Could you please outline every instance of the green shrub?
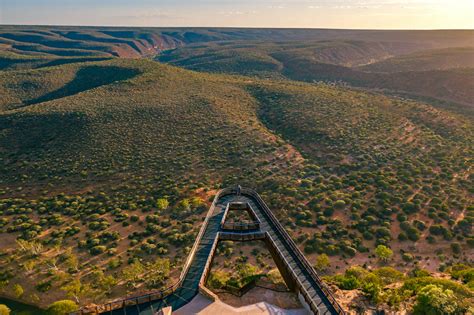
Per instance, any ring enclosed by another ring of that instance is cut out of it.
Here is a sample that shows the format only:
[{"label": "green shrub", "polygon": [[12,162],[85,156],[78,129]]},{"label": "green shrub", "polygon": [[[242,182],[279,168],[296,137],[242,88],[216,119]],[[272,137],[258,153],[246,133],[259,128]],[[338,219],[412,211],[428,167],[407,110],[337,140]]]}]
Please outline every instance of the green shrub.
[{"label": "green shrub", "polygon": [[230,278],[230,274],[226,272],[217,270],[218,271],[211,272],[207,281],[207,286],[208,284],[211,289],[221,289],[225,287]]},{"label": "green shrub", "polygon": [[449,271],[451,275],[454,279],[459,280],[466,284],[471,282],[474,281],[474,268],[466,265],[460,264],[456,264],[458,265],[454,265],[449,268]]},{"label": "green shrub", "polygon": [[460,314],[463,312],[457,302],[457,299],[452,290],[447,289],[443,289],[442,287],[431,284],[423,287],[419,290],[417,297],[417,302],[414,307],[413,314],[445,314],[447,315],[452,314]]},{"label": "green shrub", "polygon": [[342,209],[346,206],[346,202],[343,200],[337,200],[334,204],[334,208],[337,209]]},{"label": "green shrub", "polygon": [[409,279],[404,282],[402,289],[406,290],[410,290],[416,294],[424,287],[428,285],[433,285],[441,287],[445,290],[449,290],[453,291],[456,296],[468,298],[472,296],[472,292],[466,287],[456,282],[451,280],[431,277],[427,276],[419,277]]},{"label": "green shrub", "polygon": [[361,284],[361,282],[354,276],[337,275],[331,278],[331,279],[340,289],[347,290],[351,290],[359,288]]},{"label": "green shrub", "polygon": [[107,249],[107,247],[106,246],[98,245],[99,246],[95,246],[90,249],[90,253],[93,255],[96,255],[104,253]]},{"label": "green shrub", "polygon": [[386,285],[403,280],[405,275],[401,272],[391,267],[382,267],[375,270],[371,272],[376,275],[380,280],[382,284],[382,285]]},{"label": "green shrub", "polygon": [[315,269],[318,271],[322,271],[326,270],[329,266],[330,264],[330,260],[327,254],[321,254],[316,258]]},{"label": "green shrub", "polygon": [[414,260],[414,256],[412,254],[408,253],[403,253],[402,255],[402,259],[407,262],[412,262]]},{"label": "green shrub", "polygon": [[393,251],[389,248],[383,245],[378,245],[376,249],[375,248],[375,253],[380,260],[385,262],[389,260],[393,255]]},{"label": "green shrub", "polygon": [[4,304],[0,304],[0,315],[10,315],[11,310],[5,305]]},{"label": "green shrub", "polygon": [[47,312],[48,314],[53,315],[66,315],[79,309],[78,305],[74,302],[70,300],[61,300],[53,303],[48,307]]},{"label": "green shrub", "polygon": [[380,298],[381,288],[378,284],[372,282],[368,282],[363,284],[362,289],[365,295],[372,303],[377,304],[380,302]]},{"label": "green shrub", "polygon": [[16,298],[21,298],[22,294],[23,296],[24,291],[23,287],[19,284],[15,284],[13,287],[13,293],[14,293]]},{"label": "green shrub", "polygon": [[34,287],[40,292],[46,292],[50,290],[52,286],[52,284],[51,280],[46,280],[44,281],[39,283]]},{"label": "green shrub", "polygon": [[453,253],[453,254],[457,254],[456,255],[461,253],[461,245],[459,243],[455,242],[453,243],[451,243],[450,246]]}]

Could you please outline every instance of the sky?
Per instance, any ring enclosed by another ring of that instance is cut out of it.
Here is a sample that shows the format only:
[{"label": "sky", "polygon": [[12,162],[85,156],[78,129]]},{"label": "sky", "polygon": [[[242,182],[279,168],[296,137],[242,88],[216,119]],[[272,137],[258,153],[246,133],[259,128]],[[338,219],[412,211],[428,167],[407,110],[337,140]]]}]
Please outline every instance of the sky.
[{"label": "sky", "polygon": [[330,28],[375,29],[474,29],[474,0],[289,0],[285,1],[265,0],[144,0],[0,0],[0,24],[67,25],[130,26],[183,26],[250,27]]}]

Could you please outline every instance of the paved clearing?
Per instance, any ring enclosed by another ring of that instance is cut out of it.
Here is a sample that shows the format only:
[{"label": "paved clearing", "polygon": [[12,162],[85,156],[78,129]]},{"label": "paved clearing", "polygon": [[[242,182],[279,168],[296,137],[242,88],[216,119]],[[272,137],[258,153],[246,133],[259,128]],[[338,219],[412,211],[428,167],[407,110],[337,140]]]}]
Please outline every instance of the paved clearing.
[{"label": "paved clearing", "polygon": [[180,315],[188,315],[192,314],[207,315],[223,314],[230,315],[236,314],[241,315],[307,315],[310,314],[304,309],[294,309],[290,310],[282,309],[273,305],[263,302],[237,308],[228,305],[218,300],[214,302],[199,294],[192,300],[192,301],[178,310],[173,312],[173,314]]}]

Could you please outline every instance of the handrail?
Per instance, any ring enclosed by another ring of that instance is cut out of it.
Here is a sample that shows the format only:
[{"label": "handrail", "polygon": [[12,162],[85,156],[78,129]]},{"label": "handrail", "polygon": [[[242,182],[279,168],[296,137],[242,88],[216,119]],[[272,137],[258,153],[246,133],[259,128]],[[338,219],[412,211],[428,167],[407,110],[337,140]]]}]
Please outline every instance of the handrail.
[{"label": "handrail", "polygon": [[[306,301],[309,305],[312,310],[315,314],[319,314],[319,310],[317,306],[311,298],[308,291],[303,286],[299,284],[297,280],[298,278],[295,272],[292,268],[288,268],[289,272],[291,273],[296,284],[303,292],[302,292],[304,297]],[[290,262],[283,256],[276,245],[276,243],[268,232],[267,231],[267,236],[270,241],[269,243],[273,246],[274,246],[274,250],[278,253],[279,253],[281,259],[284,261],[285,265],[290,266]]]},{"label": "handrail", "polygon": [[242,241],[260,240],[264,240],[265,238],[265,234],[260,231],[251,232],[247,232],[241,231],[240,233],[238,232],[228,232],[222,231],[224,232],[220,232],[219,239],[220,240]]},{"label": "handrail", "polygon": [[227,222],[227,216],[231,210],[235,210],[236,209],[231,207],[236,205],[236,203],[228,203],[224,211],[223,216],[221,220],[221,229],[230,231],[234,230],[239,231],[252,230],[256,230],[260,229],[260,221],[254,210],[248,203],[245,203],[245,207],[239,207],[238,210],[247,212],[253,220],[252,221],[248,220],[244,220],[240,222]]},{"label": "handrail", "polygon": [[[206,217],[197,236],[193,246],[183,267],[178,281],[171,285],[163,289],[156,290],[146,294],[119,299],[100,305],[93,307],[93,311],[97,313],[114,310],[125,306],[127,302],[133,301],[133,304],[139,304],[138,300],[147,298],[151,301],[153,296],[162,299],[170,295],[182,284],[191,264],[192,260],[193,260],[198,246],[206,229],[211,216],[214,211],[217,202],[222,196],[232,192],[231,188],[225,188],[218,191],[206,215]],[[91,308],[83,307],[78,311],[71,314],[84,314],[91,313]],[[154,301],[157,298],[153,298]]]},{"label": "handrail", "polygon": [[240,231],[257,230],[261,227],[259,222],[240,222],[236,223],[232,222],[226,222],[220,227],[224,230],[233,231]]},{"label": "handrail", "polygon": [[309,272],[313,279],[320,289],[326,296],[326,297],[338,314],[346,314],[335,298],[333,294],[322,281],[321,279],[314,269],[288,234],[283,228],[278,220],[260,196],[253,189],[243,188],[242,191],[243,194],[247,194],[255,198],[259,202],[263,209],[270,219],[270,220],[280,233],[281,235],[286,241],[298,258],[298,259],[303,265],[305,269]]},{"label": "handrail", "polygon": [[221,197],[224,193],[228,191],[231,192],[231,191],[228,187],[227,189],[223,189],[218,192],[214,198],[213,202],[207,214],[204,222],[197,237],[192,249],[191,250],[189,255],[185,264],[185,268],[183,268],[180,278],[180,284],[183,280],[186,274],[193,259],[198,246],[206,229],[211,216],[214,211],[217,202]]},{"label": "handrail", "polygon": [[287,242],[293,251],[298,257],[301,262],[314,279],[317,284],[323,292],[339,314],[344,314],[344,312],[330,290],[328,290],[326,286],[321,279],[314,269],[309,263],[306,258],[301,252],[294,242],[283,228],[273,213],[271,212],[266,204],[260,196],[253,191],[253,196],[261,203],[265,211],[269,216],[273,222],[275,226],[280,232]]},{"label": "handrail", "polygon": [[211,254],[206,261],[206,263],[202,274],[199,282],[199,286],[205,286],[206,279],[208,275],[209,271],[211,267],[211,263],[213,258],[213,254],[216,249],[218,241],[220,237],[220,232],[217,232],[215,237],[214,240],[213,245],[210,252]]},{"label": "handrail", "polygon": [[225,221],[226,221],[230,206],[230,204],[229,202],[225,208],[220,224],[221,228],[225,223]]}]

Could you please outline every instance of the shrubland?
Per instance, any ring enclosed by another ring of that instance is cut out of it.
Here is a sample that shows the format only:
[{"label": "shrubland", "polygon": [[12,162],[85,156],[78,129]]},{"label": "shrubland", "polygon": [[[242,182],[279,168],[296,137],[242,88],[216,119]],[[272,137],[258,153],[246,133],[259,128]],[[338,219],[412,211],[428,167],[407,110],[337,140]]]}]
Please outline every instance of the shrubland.
[{"label": "shrubland", "polygon": [[[264,78],[194,72],[143,59],[112,59],[108,60],[70,63],[31,69],[0,71],[0,291],[45,307],[58,300],[67,299],[78,305],[96,303],[160,288],[175,281],[216,191],[222,187],[239,184],[256,188],[317,269],[327,275],[347,270],[344,274],[327,279],[341,287],[361,290],[375,303],[396,304],[400,297],[382,289],[390,284],[403,282],[403,292],[422,309],[433,307],[432,296],[449,297],[472,287],[472,223],[473,219],[472,192],[473,121],[471,115],[422,102],[323,83],[306,83],[286,80],[284,76],[271,74]],[[433,274],[406,275],[415,268],[450,274],[449,286]],[[279,63],[252,51],[249,56],[272,69]],[[220,251],[232,255],[232,246],[223,246]],[[248,270],[245,259],[241,258],[242,271]],[[463,297],[455,307],[466,307]],[[234,277],[240,285],[245,277]],[[73,306],[69,301],[57,307]]]},{"label": "shrubland", "polygon": [[[0,118],[2,127],[1,146],[1,230],[7,243],[2,248],[2,285],[4,290],[20,282],[26,290],[24,296],[46,304],[65,295],[82,304],[92,301],[99,302],[112,297],[158,288],[174,280],[191,246],[216,189],[237,182],[250,183],[254,175],[263,178],[275,173],[290,173],[291,163],[270,172],[271,165],[284,162],[289,148],[259,122],[255,109],[256,103],[249,93],[235,83],[235,79],[201,75],[143,60],[114,60],[97,63],[83,63],[21,72],[12,72],[1,81],[2,88],[15,105],[7,102]],[[157,277],[149,278],[158,258],[170,266]],[[95,78],[102,81],[86,80],[80,75],[82,71]],[[27,91],[15,93],[26,85],[33,86]],[[62,78],[64,86],[58,86],[58,78]],[[270,160],[270,156],[282,156]]]},{"label": "shrubland", "polygon": [[[361,296],[363,300],[377,308],[392,312],[409,312],[415,314],[467,314],[472,312],[472,305],[474,296],[472,290],[467,286],[457,281],[453,278],[439,277],[435,277],[425,270],[416,268],[405,274],[391,267],[384,267],[368,269],[353,265],[342,274],[325,277],[327,281],[340,289],[337,294],[342,297],[350,290]],[[354,303],[355,298],[346,307],[355,311],[365,308],[363,303]],[[454,266],[459,269],[462,266]]]}]

